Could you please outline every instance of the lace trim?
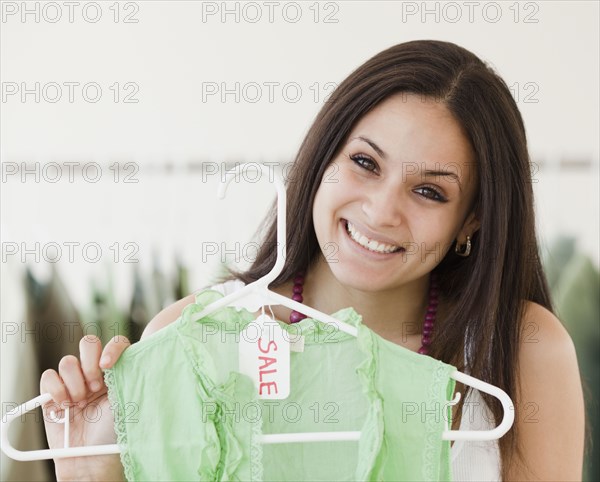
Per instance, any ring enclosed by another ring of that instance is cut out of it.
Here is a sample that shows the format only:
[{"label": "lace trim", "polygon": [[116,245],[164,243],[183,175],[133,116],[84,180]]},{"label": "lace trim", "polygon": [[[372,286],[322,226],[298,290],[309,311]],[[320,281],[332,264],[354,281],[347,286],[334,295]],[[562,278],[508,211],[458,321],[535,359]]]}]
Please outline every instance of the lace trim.
[{"label": "lace trim", "polygon": [[[441,437],[440,424],[444,427],[445,418],[446,414],[440,409],[440,413],[433,417],[425,417],[426,431],[426,436],[425,447],[423,457],[423,480],[439,480],[441,473],[447,472],[441,469],[442,458],[444,447],[439,451],[440,446],[439,441]],[[441,386],[448,378],[448,367],[439,362],[434,370],[431,383],[429,387],[429,402],[438,403]],[[449,441],[442,441],[442,444],[449,444]],[[438,416],[442,417],[442,422],[438,421]],[[437,467],[438,473],[435,472]]]},{"label": "lace trim", "polygon": [[[369,407],[361,433],[359,444],[359,453],[356,474],[356,480],[364,481],[375,479],[373,471],[382,446],[384,429],[383,414],[383,400],[376,388],[376,375],[378,368],[375,354],[376,344],[370,331],[369,331],[360,323],[357,337],[359,347],[366,357],[356,369],[356,371],[368,401]],[[354,311],[360,322],[361,317]]]},{"label": "lace trim", "polygon": [[114,427],[117,437],[117,441],[120,451],[120,459],[124,469],[124,475],[129,482],[135,481],[134,474],[134,467],[131,455],[128,449],[127,440],[127,433],[125,423],[125,413],[123,405],[117,394],[116,381],[113,369],[107,369],[104,373],[104,380],[108,390],[108,397],[110,405],[114,415]]},{"label": "lace trim", "polygon": [[259,442],[259,438],[262,434],[262,427],[257,423],[252,423],[252,429],[250,451],[251,475],[251,481],[264,481],[263,451],[262,443]]}]

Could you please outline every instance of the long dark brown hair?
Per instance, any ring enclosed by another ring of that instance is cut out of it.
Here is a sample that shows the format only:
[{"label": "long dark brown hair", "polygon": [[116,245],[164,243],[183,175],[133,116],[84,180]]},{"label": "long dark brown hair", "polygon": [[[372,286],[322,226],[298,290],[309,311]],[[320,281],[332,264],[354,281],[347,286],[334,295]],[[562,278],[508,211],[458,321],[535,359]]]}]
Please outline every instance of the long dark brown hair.
[{"label": "long dark brown hair", "polygon": [[[313,226],[313,202],[324,172],[357,122],[366,114],[392,94],[404,92],[441,100],[462,126],[475,154],[478,184],[473,209],[481,223],[480,228],[472,237],[472,251],[469,257],[460,257],[451,248],[435,269],[448,310],[446,319],[440,321],[428,354],[503,389],[515,401],[517,378],[516,373],[525,300],[530,300],[554,312],[545,275],[541,264],[535,231],[534,208],[530,163],[523,120],[507,85],[489,66],[468,50],[449,42],[421,40],[395,45],[374,56],[348,76],[337,88],[321,109],[300,147],[287,179],[287,254],[283,270],[270,287],[276,287],[290,280],[296,273],[307,269],[321,253]],[[260,279],[272,269],[276,258],[276,207],[274,203],[267,217],[257,232],[263,239],[255,260],[249,269],[240,273],[230,268],[229,275],[220,281],[239,278],[247,284]],[[512,454],[520,454],[515,423],[512,429],[499,441],[504,480]],[[499,425],[503,411],[497,398],[481,393]]]}]

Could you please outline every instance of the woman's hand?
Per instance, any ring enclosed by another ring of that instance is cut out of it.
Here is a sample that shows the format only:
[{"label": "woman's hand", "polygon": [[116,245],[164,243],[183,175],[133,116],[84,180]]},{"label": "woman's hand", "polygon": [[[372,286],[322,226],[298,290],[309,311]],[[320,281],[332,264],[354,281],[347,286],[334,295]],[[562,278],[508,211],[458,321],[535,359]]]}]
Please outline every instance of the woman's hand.
[{"label": "woman's hand", "polygon": [[[64,418],[64,407],[70,406],[70,447],[96,445],[115,444],[117,439],[114,429],[114,416],[108,401],[107,390],[101,369],[111,368],[131,342],[122,336],[115,336],[102,351],[102,343],[96,336],[90,335],[82,338],[79,345],[81,361],[71,354],[63,357],[59,363],[59,372],[49,368],[42,374],[40,382],[40,393],[50,393],[53,400],[43,406],[45,430],[50,448],[64,448],[64,424],[56,423],[51,420]],[[90,456],[54,459],[57,481],[80,480],[125,480],[123,469],[119,454],[110,455]]]}]

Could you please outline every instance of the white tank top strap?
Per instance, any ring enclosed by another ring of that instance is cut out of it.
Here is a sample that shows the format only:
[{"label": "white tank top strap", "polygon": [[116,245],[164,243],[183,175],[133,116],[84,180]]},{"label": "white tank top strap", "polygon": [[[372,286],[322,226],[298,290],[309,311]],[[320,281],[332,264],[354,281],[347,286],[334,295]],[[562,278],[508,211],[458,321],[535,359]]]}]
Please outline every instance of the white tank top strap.
[{"label": "white tank top strap", "polygon": [[215,284],[209,288],[219,292],[225,296],[227,296],[237,291],[245,286],[245,283],[240,280],[236,279],[234,280],[230,280],[223,282],[225,283]]},{"label": "white tank top strap", "polygon": [[[485,441],[467,441],[457,440],[451,448],[451,461],[454,481],[501,481],[501,476],[500,454],[497,440]],[[485,403],[478,390],[472,389],[464,401],[459,430],[492,430],[495,426],[493,415]]]}]

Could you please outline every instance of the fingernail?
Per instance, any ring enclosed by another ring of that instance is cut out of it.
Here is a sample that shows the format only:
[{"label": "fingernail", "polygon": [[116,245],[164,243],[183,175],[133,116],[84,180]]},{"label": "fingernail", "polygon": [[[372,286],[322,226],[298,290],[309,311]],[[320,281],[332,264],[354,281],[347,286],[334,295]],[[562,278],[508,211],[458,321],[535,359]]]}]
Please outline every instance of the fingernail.
[{"label": "fingernail", "polygon": [[90,385],[90,389],[95,392],[101,389],[101,383],[98,381],[92,381]]},{"label": "fingernail", "polygon": [[108,355],[106,355],[102,357],[100,361],[100,365],[105,366],[107,366],[110,362],[111,359],[110,358]]}]

